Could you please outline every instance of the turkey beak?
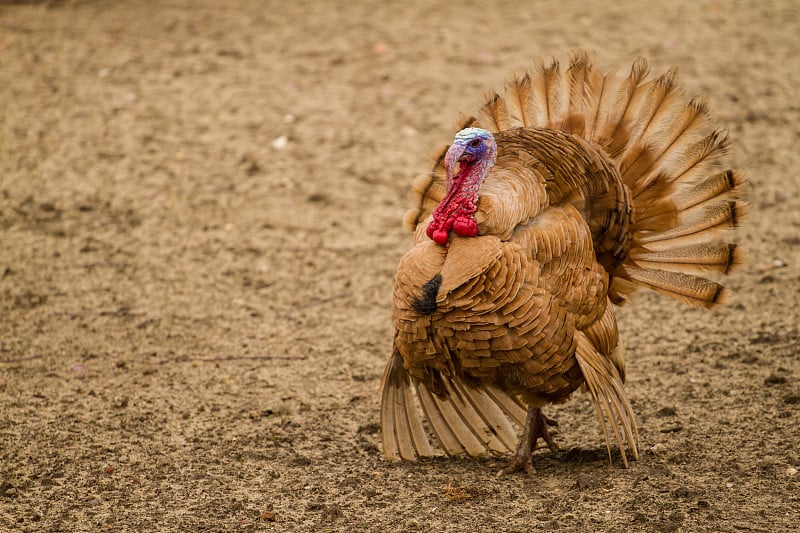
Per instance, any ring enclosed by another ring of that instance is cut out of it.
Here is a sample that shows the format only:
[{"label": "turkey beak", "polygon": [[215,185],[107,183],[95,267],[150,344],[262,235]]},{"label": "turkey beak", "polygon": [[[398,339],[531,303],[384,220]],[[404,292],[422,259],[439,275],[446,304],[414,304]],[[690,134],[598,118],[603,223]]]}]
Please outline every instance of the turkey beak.
[{"label": "turkey beak", "polygon": [[454,143],[450,146],[445,155],[445,165],[448,187],[448,188],[454,177],[458,175],[463,165],[466,147],[461,144]]}]

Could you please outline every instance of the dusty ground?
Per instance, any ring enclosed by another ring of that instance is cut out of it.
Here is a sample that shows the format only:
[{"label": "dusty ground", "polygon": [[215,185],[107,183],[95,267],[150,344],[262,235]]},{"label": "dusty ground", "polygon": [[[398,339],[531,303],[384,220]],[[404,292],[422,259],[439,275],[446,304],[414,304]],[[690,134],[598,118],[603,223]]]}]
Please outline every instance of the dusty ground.
[{"label": "dusty ground", "polygon": [[[800,79],[798,2],[614,2],[597,11],[584,2],[492,3],[462,0],[441,5],[411,0],[400,2],[183,2],[57,2],[0,6],[0,531],[529,531],[796,531],[800,520],[800,367],[798,311],[800,288]],[[396,264],[410,242],[400,225],[409,179],[428,168],[431,151],[446,142],[459,110],[472,110],[480,94],[537,55],[560,55],[577,46],[594,49],[603,65],[623,64],[644,53],[658,71],[676,63],[689,90],[709,90],[715,116],[735,140],[730,165],[745,169],[752,182],[752,215],[740,238],[750,250],[750,262],[730,279],[731,305],[710,315],[649,294],[621,312],[621,327],[629,347],[629,389],[643,439],[642,458],[628,469],[607,463],[602,436],[586,397],[550,411],[560,420],[563,454],[539,453],[536,476],[494,479],[502,460],[440,460],[409,465],[385,463],[378,450],[378,385],[390,341],[390,289]]]}]

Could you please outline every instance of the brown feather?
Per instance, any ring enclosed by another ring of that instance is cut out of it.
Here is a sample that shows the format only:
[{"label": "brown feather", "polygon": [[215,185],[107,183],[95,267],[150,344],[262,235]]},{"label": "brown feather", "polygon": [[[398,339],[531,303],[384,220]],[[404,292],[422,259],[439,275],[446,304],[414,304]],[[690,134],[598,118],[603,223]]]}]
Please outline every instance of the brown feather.
[{"label": "brown feather", "polygon": [[509,91],[512,95],[511,99],[518,111],[519,115],[519,119],[523,127],[527,127],[532,126],[527,103],[531,100],[531,79],[530,74],[526,73],[524,75],[515,77],[511,83]]},{"label": "brown feather", "polygon": [[542,58],[536,58],[533,62],[530,72],[531,80],[531,84],[530,101],[528,105],[529,114],[532,118],[532,127],[546,128],[549,123],[549,105],[547,99],[548,92],[547,87],[547,78],[545,74],[545,66]]},{"label": "brown feather", "polygon": [[565,101],[562,95],[562,80],[559,62],[553,59],[550,65],[546,67],[543,72],[547,107],[547,122],[546,127],[552,129],[556,129],[560,126],[560,122],[565,113],[561,108]]},{"label": "brown feather", "polygon": [[489,128],[493,131],[501,131],[510,127],[511,122],[507,106],[504,99],[497,93],[492,93],[487,99],[481,110],[481,115],[489,121]]},{"label": "brown feather", "polygon": [[677,247],[672,247],[655,251],[645,249],[635,250],[630,253],[630,257],[639,267],[654,270],[660,269],[701,275],[712,271],[726,274],[735,266],[741,264],[742,256],[739,248],[736,244],[719,241],[717,242],[704,242]]},{"label": "brown feather", "polygon": [[718,283],[697,276],[671,271],[638,268],[631,266],[626,267],[629,278],[633,281],[643,286],[681,301],[691,306],[712,308],[723,303],[726,291],[724,287]]},{"label": "brown feather", "polygon": [[586,381],[586,385],[592,397],[606,441],[609,457],[611,459],[610,439],[608,435],[608,427],[610,427],[616,443],[621,453],[624,465],[628,465],[627,455],[625,449],[626,444],[634,459],[638,459],[638,443],[639,439],[634,415],[623,389],[623,381],[616,368],[609,359],[599,352],[584,335],[579,334],[577,349],[575,355]]},{"label": "brown feather", "polygon": [[606,149],[607,153],[617,161],[630,141],[630,119],[628,113],[634,99],[639,92],[643,79],[647,76],[649,69],[647,62],[642,56],[634,61],[629,74],[621,84],[616,92],[614,100],[608,108],[608,112],[603,114],[604,123],[597,128],[597,132],[594,137],[595,142]]},{"label": "brown feather", "polygon": [[590,91],[592,86],[593,66],[589,54],[584,51],[577,51],[572,54],[566,76],[566,86],[565,93],[570,102],[566,107],[567,116],[562,121],[561,129],[566,132],[581,135],[586,128],[586,109],[589,104]]}]

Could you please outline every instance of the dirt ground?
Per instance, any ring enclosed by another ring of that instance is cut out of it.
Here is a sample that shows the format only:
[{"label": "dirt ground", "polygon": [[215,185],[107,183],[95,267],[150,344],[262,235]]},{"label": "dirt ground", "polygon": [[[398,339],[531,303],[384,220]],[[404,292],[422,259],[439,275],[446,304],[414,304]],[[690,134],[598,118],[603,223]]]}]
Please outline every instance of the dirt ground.
[{"label": "dirt ground", "polygon": [[[0,6],[0,531],[594,531],[779,532],[800,530],[800,171],[800,5],[797,1],[619,1],[592,8],[589,2],[330,2],[182,1],[34,2]],[[752,212],[739,240],[750,250],[750,261],[730,279],[731,303],[711,314],[646,293],[619,312],[628,350],[628,389],[643,439],[641,458],[627,469],[609,462],[591,404],[583,395],[547,412],[559,420],[562,453],[538,452],[535,475],[495,479],[503,459],[386,463],[379,452],[378,386],[391,341],[390,308],[394,268],[411,241],[401,226],[409,181],[427,169],[434,149],[447,142],[459,111],[472,111],[481,94],[538,55],[565,56],[575,46],[593,49],[602,65],[624,65],[642,53],[657,72],[677,64],[689,92],[708,91],[717,123],[732,133],[731,166],[744,169],[751,182]]]}]

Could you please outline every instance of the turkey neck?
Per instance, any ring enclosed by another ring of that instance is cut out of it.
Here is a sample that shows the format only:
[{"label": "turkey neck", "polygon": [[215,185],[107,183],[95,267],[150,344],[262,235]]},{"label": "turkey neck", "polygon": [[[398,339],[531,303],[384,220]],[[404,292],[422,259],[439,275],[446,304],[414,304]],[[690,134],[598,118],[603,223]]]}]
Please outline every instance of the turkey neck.
[{"label": "turkey neck", "polygon": [[480,187],[494,163],[490,158],[484,158],[479,160],[468,162],[461,161],[459,173],[455,175],[445,196],[432,213],[433,219],[427,229],[427,235],[439,245],[446,246],[449,240],[449,231],[453,231],[458,235],[464,237],[473,237],[478,235],[478,228],[474,216],[477,209],[478,193]]}]

